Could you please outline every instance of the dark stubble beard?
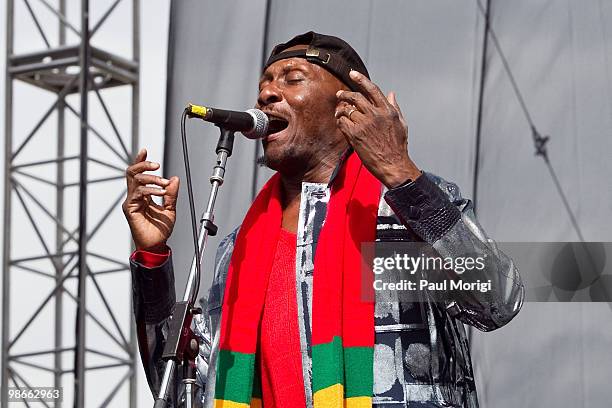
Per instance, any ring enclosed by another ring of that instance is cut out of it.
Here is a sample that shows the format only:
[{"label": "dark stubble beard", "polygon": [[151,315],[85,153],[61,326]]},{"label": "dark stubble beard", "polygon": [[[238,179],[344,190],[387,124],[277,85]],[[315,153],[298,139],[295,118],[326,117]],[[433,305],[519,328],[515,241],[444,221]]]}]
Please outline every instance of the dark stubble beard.
[{"label": "dark stubble beard", "polygon": [[259,167],[267,167],[267,165],[266,160],[264,155],[260,155],[256,160],[256,165]]},{"label": "dark stubble beard", "polygon": [[265,155],[265,153],[256,159],[256,164],[261,167],[266,167],[278,171],[283,172],[283,170],[289,171],[288,170],[283,168],[283,163],[289,163],[296,160],[300,160],[296,157],[297,155],[297,150],[294,146],[290,146],[285,150],[283,159],[279,161],[271,161],[268,156]]}]

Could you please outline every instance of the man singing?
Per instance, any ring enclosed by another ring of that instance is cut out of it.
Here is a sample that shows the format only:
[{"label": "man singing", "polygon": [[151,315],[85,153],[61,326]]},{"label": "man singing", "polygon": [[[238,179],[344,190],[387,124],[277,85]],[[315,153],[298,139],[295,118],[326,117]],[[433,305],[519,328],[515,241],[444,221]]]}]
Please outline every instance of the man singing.
[{"label": "man singing", "polygon": [[[222,241],[217,253],[213,282],[201,317],[196,317],[194,330],[201,343],[197,360],[198,404],[208,407],[478,407],[477,397],[464,323],[488,332],[507,324],[521,309],[524,291],[517,269],[476,222],[471,201],[462,197],[457,186],[421,169],[410,159],[407,126],[393,93],[386,96],[369,78],[368,70],[355,50],[340,38],[308,32],[274,48],[261,74],[257,105],[270,119],[268,135],[263,139],[264,164],[276,171],[252,204],[240,227]],[[168,334],[167,328],[176,298],[170,248],[166,244],[175,223],[179,178],[166,179],[145,173],[160,166],[147,160],[143,149],[127,171],[128,194],[123,207],[137,249],[131,258],[139,347],[150,388],[157,396],[164,367],[160,357]],[[428,294],[419,302],[401,302],[391,294],[376,292],[374,303],[361,299],[361,243],[376,241],[423,242],[444,258],[479,255],[487,259],[486,268],[470,271],[471,279],[492,283],[489,291],[455,291],[438,300]],[[156,205],[150,196],[163,196],[163,205]],[[180,405],[180,388],[171,405]]]}]

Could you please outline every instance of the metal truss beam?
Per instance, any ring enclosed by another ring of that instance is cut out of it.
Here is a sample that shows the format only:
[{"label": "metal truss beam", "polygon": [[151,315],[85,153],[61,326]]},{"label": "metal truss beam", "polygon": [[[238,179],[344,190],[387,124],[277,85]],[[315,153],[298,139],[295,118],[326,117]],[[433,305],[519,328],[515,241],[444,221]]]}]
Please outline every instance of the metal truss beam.
[{"label": "metal truss beam", "polygon": [[[113,403],[131,407],[136,407],[136,347],[134,322],[130,310],[119,310],[109,298],[102,280],[113,274],[129,274],[129,267],[123,255],[92,248],[91,242],[114,212],[119,210],[119,204],[125,193],[123,182],[125,166],[138,148],[139,72],[139,0],[112,0],[98,19],[90,25],[89,0],[80,0],[80,13],[69,12],[78,2],[38,0],[7,0],[5,95],[4,237],[2,267],[3,286],[2,295],[3,314],[0,406],[8,406],[7,386],[26,389],[36,386],[60,387],[68,381],[74,383],[73,407],[89,406],[86,396],[88,373],[115,370],[105,390],[97,385],[95,399],[101,408]],[[103,29],[121,2],[131,2],[132,20],[131,30],[133,51],[130,59],[91,45],[91,37]],[[14,86],[15,81],[24,82],[56,97],[51,105],[34,113],[34,120],[23,129],[15,129],[13,102],[19,98],[19,88]],[[41,51],[21,53],[13,47],[21,32],[15,32],[15,7],[22,7],[32,21],[41,40]],[[106,100],[105,89],[123,87],[131,89],[132,103],[119,109],[131,109],[131,125],[123,130],[113,115],[115,107]],[[34,307],[26,313],[13,306],[14,298],[30,294],[13,292],[13,286],[25,278],[31,287],[45,287],[46,292],[37,299],[28,298]],[[36,342],[31,341],[30,327],[40,322],[41,310],[52,309],[54,333],[36,333]],[[68,120],[78,120],[79,154],[67,154]],[[49,146],[49,130],[44,125],[54,118],[56,122],[55,149],[31,149],[43,137]],[[89,326],[94,328],[117,352],[96,345],[87,334]],[[93,187],[113,183],[120,186],[111,195],[98,193]],[[24,406],[62,407],[62,402],[23,401]],[[49,12],[56,17],[53,27],[46,26],[37,16]],[[103,113],[102,118],[92,118],[90,102],[96,100]],[[66,339],[64,325],[74,318],[75,336]],[[129,401],[117,402],[117,392],[127,385]],[[78,44],[66,44],[68,29],[78,36]],[[78,208],[78,220],[67,218],[67,208]],[[16,227],[20,232],[28,228],[32,235],[26,243],[22,234],[15,234]],[[79,97],[78,109],[66,100],[71,94]],[[10,324],[14,317],[26,315],[27,319],[17,324]],[[67,306],[76,305],[76,315],[69,318]],[[92,165],[104,170],[103,175],[90,173]],[[78,165],[78,172],[67,173],[67,165]],[[66,17],[80,14],[80,25]],[[103,121],[110,125],[111,132],[101,131]],[[90,141],[101,142],[102,148],[92,149]],[[74,357],[73,364],[66,365],[66,354]],[[113,200],[107,205],[99,205],[103,198]],[[98,299],[97,308],[92,307],[91,297]],[[124,296],[130,298],[130,287],[124,289]],[[39,383],[43,376],[50,379],[47,383]],[[49,200],[49,190],[54,192],[54,200]],[[31,377],[32,370],[42,374]],[[125,315],[130,317],[126,328]]]}]

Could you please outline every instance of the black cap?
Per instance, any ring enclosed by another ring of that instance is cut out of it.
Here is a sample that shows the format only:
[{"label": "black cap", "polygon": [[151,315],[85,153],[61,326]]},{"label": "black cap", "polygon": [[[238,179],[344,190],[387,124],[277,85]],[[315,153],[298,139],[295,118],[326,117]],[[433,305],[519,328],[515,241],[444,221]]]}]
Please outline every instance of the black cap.
[{"label": "black cap", "polygon": [[[301,57],[326,69],[332,73],[337,77],[351,89],[356,90],[354,83],[349,76],[350,70],[354,70],[359,72],[369,78],[369,74],[362,60],[356,51],[347,43],[343,40],[337,37],[316,33],[312,31],[296,36],[288,42],[276,45],[263,68],[263,72],[269,66],[278,60],[295,57]],[[283,51],[295,45],[306,45],[309,47],[304,50]]]}]

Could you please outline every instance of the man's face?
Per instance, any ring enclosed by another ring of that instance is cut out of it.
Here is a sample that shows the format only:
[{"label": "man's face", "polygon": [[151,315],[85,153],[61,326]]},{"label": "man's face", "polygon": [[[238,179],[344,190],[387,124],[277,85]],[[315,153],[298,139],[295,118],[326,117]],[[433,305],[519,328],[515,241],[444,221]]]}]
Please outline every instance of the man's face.
[{"label": "man's face", "polygon": [[[267,114],[270,119],[268,136],[263,139],[264,159],[267,166],[286,175],[297,175],[302,174],[315,167],[328,155],[346,145],[345,138],[337,128],[334,116],[337,100],[335,95],[338,90],[347,88],[340,80],[323,68],[300,57],[280,60],[269,66],[262,75],[259,85],[259,94],[256,106]],[[307,48],[306,46],[295,46],[287,50]]]}]

